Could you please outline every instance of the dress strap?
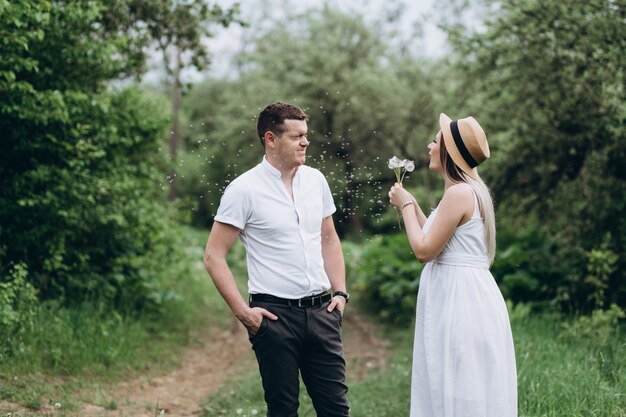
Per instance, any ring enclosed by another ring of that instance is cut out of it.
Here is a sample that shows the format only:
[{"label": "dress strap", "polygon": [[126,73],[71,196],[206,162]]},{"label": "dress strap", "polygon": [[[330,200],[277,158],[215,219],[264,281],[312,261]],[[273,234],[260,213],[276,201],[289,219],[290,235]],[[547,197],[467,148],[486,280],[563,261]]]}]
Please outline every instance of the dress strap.
[{"label": "dress strap", "polygon": [[474,202],[474,211],[472,215],[472,218],[477,218],[482,219],[482,218],[479,205],[478,202],[478,198],[473,188],[472,187],[472,191]]}]

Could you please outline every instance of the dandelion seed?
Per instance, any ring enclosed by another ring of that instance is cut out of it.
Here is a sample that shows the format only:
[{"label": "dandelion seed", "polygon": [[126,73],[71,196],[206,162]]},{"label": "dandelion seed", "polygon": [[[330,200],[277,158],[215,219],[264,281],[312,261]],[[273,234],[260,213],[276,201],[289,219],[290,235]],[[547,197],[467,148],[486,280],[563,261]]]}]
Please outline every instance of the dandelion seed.
[{"label": "dandelion seed", "polygon": [[56,402],[54,405],[54,407],[60,409],[62,405],[60,404],[62,403]]}]

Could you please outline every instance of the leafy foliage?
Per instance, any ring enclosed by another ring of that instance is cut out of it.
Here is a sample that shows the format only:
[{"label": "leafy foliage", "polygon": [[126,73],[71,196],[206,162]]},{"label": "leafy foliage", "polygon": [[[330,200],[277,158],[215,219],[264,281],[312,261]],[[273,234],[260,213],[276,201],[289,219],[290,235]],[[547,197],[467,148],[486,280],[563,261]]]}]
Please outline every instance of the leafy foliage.
[{"label": "leafy foliage", "polygon": [[355,281],[350,286],[358,291],[360,299],[363,303],[379,313],[381,317],[392,322],[407,325],[412,324],[414,313],[419,279],[423,266],[418,262],[410,248],[404,234],[393,234],[395,235],[376,236],[366,243],[360,255],[354,261],[354,276],[350,278]]},{"label": "leafy foliage", "polygon": [[590,316],[582,316],[572,322],[564,322],[562,326],[562,331],[558,334],[558,339],[564,341],[575,344],[584,340],[591,341],[599,348],[604,347],[611,339],[617,335],[620,320],[626,318],[626,313],[614,303],[608,310],[595,310]]},{"label": "leafy foliage", "polygon": [[497,243],[498,249],[492,267],[492,272],[498,283],[505,297],[516,303],[520,301],[538,303],[542,301],[554,299],[558,296],[565,296],[559,293],[557,284],[562,273],[557,255],[557,250],[547,238],[538,220],[526,219],[526,225],[522,228],[517,228],[509,222],[501,220],[498,229]]},{"label": "leafy foliage", "polygon": [[60,298],[71,304],[86,301],[104,301],[113,307],[133,310],[155,304],[160,291],[158,279],[168,270],[157,263],[176,256],[176,235],[172,232],[166,209],[160,204],[158,144],[168,120],[164,103],[147,98],[136,88],[116,92],[107,89],[107,81],[127,70],[122,48],[126,38],[117,32],[107,32],[102,24],[104,4],[97,2],[31,2],[2,2],[3,11],[0,15],[0,28],[10,31],[11,36],[3,36],[0,87],[0,130],[3,134],[0,162],[0,272],[3,281],[15,265],[28,265],[28,282],[37,289],[41,298]]},{"label": "leafy foliage", "polygon": [[[206,70],[212,60],[204,39],[211,36],[212,24],[227,26],[234,21],[244,24],[236,18],[240,10],[238,4],[226,9],[217,4],[211,4],[202,0],[127,0],[114,3],[108,6],[104,17],[107,26],[122,31],[131,42],[141,49],[154,46],[161,52],[164,63],[164,69],[168,76],[174,78],[176,72],[192,66],[198,70]],[[145,56],[139,55],[142,60]]]},{"label": "leafy foliage", "polygon": [[498,217],[498,254],[492,271],[507,298],[536,304],[556,302],[566,309],[587,311],[614,303],[626,305],[624,280],[626,244],[626,181],[621,166],[626,158],[624,95],[624,45],[623,4],[614,2],[507,2],[477,0],[484,23],[473,30],[458,25],[448,28],[454,51],[440,62],[425,62],[390,48],[394,41],[385,31],[385,23],[373,26],[357,15],[348,15],[325,6],[252,35],[250,45],[238,58],[234,76],[226,80],[210,79],[188,96],[185,103],[190,122],[181,184],[184,208],[192,212],[194,224],[209,224],[223,189],[234,177],[260,161],[261,152],[253,125],[259,110],[269,101],[282,100],[298,103],[311,115],[309,163],[321,169],[329,179],[339,211],[335,217],[341,235],[359,238],[370,233],[388,233],[394,225],[384,198],[383,184],[393,182],[392,173],[384,168],[384,160],[395,153],[416,161],[418,167],[408,184],[417,184],[422,200],[434,205],[434,181],[424,168],[426,153],[420,151],[437,128],[436,116],[441,109],[452,115],[474,114],[488,133],[493,156],[481,172],[494,191]]},{"label": "leafy foliage", "polygon": [[27,275],[26,267],[22,264],[17,264],[9,273],[9,279],[0,283],[0,334],[3,335],[3,342],[0,348],[0,358],[10,352],[12,346],[19,345],[22,341],[22,336],[32,323],[37,303],[36,291],[26,279]]},{"label": "leafy foliage", "polygon": [[626,270],[626,217],[626,179],[622,163],[626,158],[626,93],[624,89],[626,60],[622,51],[626,46],[626,27],[623,23],[624,3],[596,0],[584,2],[535,1],[526,0],[517,2],[493,2],[481,31],[450,30],[458,57],[455,61],[462,82],[451,97],[462,107],[476,113],[490,135],[493,159],[486,167],[485,175],[499,203],[500,223],[509,221],[519,229],[531,228],[535,218],[539,219],[543,235],[559,268],[558,280],[550,282],[563,297],[558,298],[573,308],[590,308],[601,300],[589,298],[594,287],[586,284],[594,266],[587,262],[587,253],[601,246],[616,256],[612,270],[604,279],[608,286],[601,304],[615,302],[626,305],[626,291],[623,278]]},{"label": "leafy foliage", "polygon": [[[255,128],[256,118],[261,109],[270,102],[282,100],[300,105],[310,115],[309,132],[310,147],[308,163],[326,174],[339,209],[335,219],[340,233],[356,235],[366,230],[373,231],[390,230],[394,221],[381,222],[381,214],[389,208],[381,200],[384,184],[391,184],[395,178],[386,166],[387,159],[395,154],[417,161],[418,168],[415,175],[424,170],[427,143],[435,132],[436,119],[434,86],[439,81],[427,63],[417,62],[387,46],[393,39],[360,16],[338,11],[326,6],[282,20],[254,36],[247,51],[238,56],[239,73],[235,79],[223,80],[211,79],[193,91],[186,99],[185,105],[193,128],[187,132],[187,155],[185,161],[190,163],[180,186],[181,194],[191,194],[195,202],[190,204],[197,212],[196,222],[211,220],[223,189],[229,180],[259,162],[263,153]],[[201,171],[194,171],[199,164]]]},{"label": "leafy foliage", "polygon": [[609,247],[611,239],[610,234],[607,234],[605,242],[598,247],[593,249],[587,254],[588,262],[588,274],[584,282],[590,285],[594,289],[589,298],[594,303],[597,308],[603,308],[606,297],[605,292],[609,285],[608,280],[615,271],[618,257]]}]

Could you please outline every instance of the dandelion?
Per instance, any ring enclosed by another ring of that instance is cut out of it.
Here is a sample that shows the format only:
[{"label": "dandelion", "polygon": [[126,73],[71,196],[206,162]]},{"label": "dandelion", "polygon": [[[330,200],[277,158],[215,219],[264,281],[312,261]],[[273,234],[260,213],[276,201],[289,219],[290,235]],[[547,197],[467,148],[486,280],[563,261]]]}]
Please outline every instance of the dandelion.
[{"label": "dandelion", "polygon": [[415,168],[414,161],[406,160],[404,160],[404,165],[405,173],[414,171]]},{"label": "dandelion", "polygon": [[[414,171],[415,167],[414,161],[406,159],[400,159],[394,156],[388,160],[388,168],[393,169],[398,183],[402,184],[402,183],[407,172],[411,172]],[[401,228],[400,216],[396,207],[396,213],[398,220],[400,230]]]},{"label": "dandelion", "polygon": [[61,403],[57,402],[54,404],[55,409],[56,408],[60,408],[62,407]]},{"label": "dandelion", "polygon": [[[404,166],[404,162],[395,156],[392,157],[392,158],[388,160],[388,166],[390,169],[394,169],[394,170],[402,168]],[[396,175],[398,172],[399,171],[396,171]]]},{"label": "dandelion", "polygon": [[397,182],[402,183],[403,179],[407,172],[412,172],[415,168],[414,161],[405,159],[401,160],[395,156],[388,160],[388,167],[394,170],[396,176]]}]

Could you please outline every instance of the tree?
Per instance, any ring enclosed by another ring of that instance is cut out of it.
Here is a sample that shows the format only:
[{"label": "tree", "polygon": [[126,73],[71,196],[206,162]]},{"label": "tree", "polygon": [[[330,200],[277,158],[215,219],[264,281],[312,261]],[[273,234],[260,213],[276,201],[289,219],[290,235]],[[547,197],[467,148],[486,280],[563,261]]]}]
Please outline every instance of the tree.
[{"label": "tree", "polygon": [[[146,48],[154,45],[161,56],[166,77],[166,84],[170,92],[172,108],[172,123],[169,138],[170,158],[176,162],[180,140],[180,126],[179,117],[181,97],[183,91],[182,70],[192,68],[201,71],[206,69],[211,62],[205,39],[212,36],[211,27],[215,24],[226,27],[233,22],[244,23],[236,18],[240,10],[238,3],[227,10],[216,4],[210,6],[205,0],[128,0],[118,3],[119,9],[114,12],[115,17],[126,16],[125,32],[130,34]],[[169,199],[173,201],[176,197],[176,172],[172,171],[169,175],[170,180]]]},{"label": "tree", "polygon": [[0,159],[0,276],[4,279],[16,265],[25,265],[28,280],[38,291],[41,298],[57,298],[69,303],[101,301],[112,307],[131,309],[154,304],[160,290],[159,277],[163,274],[162,265],[156,265],[153,259],[163,259],[176,253],[176,235],[163,207],[158,204],[158,140],[163,134],[168,121],[164,105],[133,88],[115,92],[107,86],[110,80],[138,71],[140,60],[127,58],[129,40],[119,30],[111,30],[105,23],[105,2],[91,1],[0,1],[0,53],[3,57],[0,67],[0,129],[2,136]]},{"label": "tree", "polygon": [[626,37],[624,2],[597,0],[582,2],[537,1],[525,0],[516,2],[488,2],[496,5],[479,32],[451,31],[451,39],[462,60],[455,62],[464,81],[452,97],[464,108],[475,109],[490,135],[495,162],[486,172],[502,210],[520,226],[535,216],[539,218],[546,236],[557,249],[555,262],[563,273],[557,285],[552,285],[552,296],[571,301],[578,306],[585,305],[588,294],[596,292],[587,278],[594,268],[589,254],[599,252],[619,255],[608,279],[612,290],[605,292],[610,300],[626,304],[626,289],[622,283],[626,269],[626,197],[626,181],[623,164],[626,159],[625,57]]},{"label": "tree", "polygon": [[[192,105],[190,117],[197,130],[191,132],[192,137],[201,137],[201,147],[192,147],[199,160],[204,155],[219,156],[212,161],[200,161],[212,166],[214,170],[202,172],[207,175],[207,189],[216,183],[222,184],[259,161],[262,152],[254,127],[257,114],[269,102],[281,100],[299,104],[310,116],[309,128],[311,145],[308,163],[319,168],[327,175],[339,209],[337,225],[340,232],[358,234],[366,229],[374,230],[393,226],[393,220],[380,225],[381,214],[389,210],[382,184],[391,184],[395,176],[387,167],[387,159],[395,154],[422,162],[426,160],[426,144],[435,133],[436,119],[433,83],[435,78],[429,75],[427,65],[396,53],[385,46],[389,40],[384,32],[374,29],[380,25],[368,25],[361,16],[345,14],[326,6],[288,18],[260,33],[250,51],[239,55],[240,77],[232,81],[211,80],[190,95],[189,103],[198,102],[197,106]],[[235,155],[236,167],[229,163],[222,155]]]}]

